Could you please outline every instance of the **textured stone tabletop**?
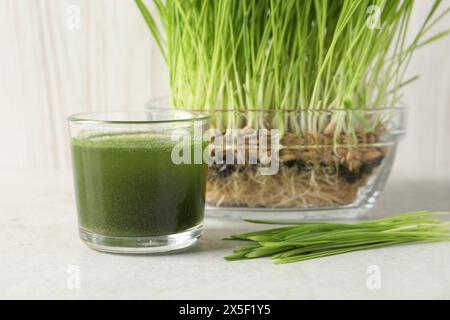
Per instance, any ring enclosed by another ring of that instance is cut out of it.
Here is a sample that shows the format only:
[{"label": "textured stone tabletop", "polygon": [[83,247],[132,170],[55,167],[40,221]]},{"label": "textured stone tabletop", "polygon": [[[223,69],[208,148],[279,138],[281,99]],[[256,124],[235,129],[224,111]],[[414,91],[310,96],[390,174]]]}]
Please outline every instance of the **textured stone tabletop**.
[{"label": "textured stone tabletop", "polygon": [[[76,211],[70,173],[34,172],[7,172],[0,175],[0,224],[2,228],[0,235],[0,298],[38,298],[77,299],[81,298],[108,299],[116,298],[135,299],[355,299],[364,298],[372,299],[413,298],[436,299],[450,298],[450,243],[412,245],[357,252],[287,265],[275,265],[268,259],[233,262],[225,262],[223,258],[237,243],[221,241],[222,238],[233,233],[251,230],[250,226],[241,222],[212,219],[206,219],[206,232],[196,247],[179,254],[155,256],[124,256],[94,252],[78,241]],[[380,201],[370,214],[374,217],[389,214],[420,210],[450,210],[450,182],[394,179],[389,183]],[[372,285],[375,271],[378,285]]]}]

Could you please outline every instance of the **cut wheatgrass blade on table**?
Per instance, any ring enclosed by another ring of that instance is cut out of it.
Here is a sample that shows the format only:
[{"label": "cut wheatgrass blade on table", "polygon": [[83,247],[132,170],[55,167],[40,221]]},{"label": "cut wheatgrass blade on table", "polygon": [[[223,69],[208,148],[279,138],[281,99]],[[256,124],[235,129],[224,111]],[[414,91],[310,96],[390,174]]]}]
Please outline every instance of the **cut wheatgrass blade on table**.
[{"label": "cut wheatgrass blade on table", "polygon": [[232,240],[247,241],[248,243],[235,249],[233,255],[224,258],[229,261],[267,257],[275,259],[275,263],[280,264],[295,262],[313,259],[355,251],[405,244],[450,241],[450,222],[440,219],[445,216],[450,216],[449,212],[435,212],[421,211],[396,215],[380,219],[351,224],[316,222],[286,222],[255,220],[246,220],[247,222],[256,224],[279,225],[281,227],[234,235],[224,240]]}]

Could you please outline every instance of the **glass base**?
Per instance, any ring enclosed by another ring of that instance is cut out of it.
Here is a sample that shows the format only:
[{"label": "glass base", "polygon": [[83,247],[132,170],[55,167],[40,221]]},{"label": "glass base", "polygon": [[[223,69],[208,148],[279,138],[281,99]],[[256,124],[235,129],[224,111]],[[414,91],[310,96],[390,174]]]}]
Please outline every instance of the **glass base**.
[{"label": "glass base", "polygon": [[220,207],[208,204],[206,206],[206,213],[207,217],[214,218],[232,220],[241,220],[246,219],[263,220],[282,221],[286,222],[293,221],[323,221],[354,220],[360,220],[365,218],[369,210],[373,208],[381,193],[372,191],[368,197],[365,193],[358,201],[346,206],[316,208],[259,208],[237,207]]},{"label": "glass base", "polygon": [[365,215],[371,207],[370,206],[358,207],[332,208],[320,208],[302,209],[298,208],[292,209],[277,209],[257,208],[223,207],[216,207],[206,205],[206,215],[211,218],[214,218],[230,220],[240,220],[247,219],[262,220],[285,221],[285,222],[307,220],[305,221],[324,220],[350,220],[363,219]]},{"label": "glass base", "polygon": [[147,237],[115,237],[99,235],[86,230],[80,227],[79,232],[81,240],[90,248],[99,251],[112,253],[133,254],[149,254],[166,253],[185,249],[195,244],[203,232],[203,225],[199,225],[184,232],[170,235]]}]

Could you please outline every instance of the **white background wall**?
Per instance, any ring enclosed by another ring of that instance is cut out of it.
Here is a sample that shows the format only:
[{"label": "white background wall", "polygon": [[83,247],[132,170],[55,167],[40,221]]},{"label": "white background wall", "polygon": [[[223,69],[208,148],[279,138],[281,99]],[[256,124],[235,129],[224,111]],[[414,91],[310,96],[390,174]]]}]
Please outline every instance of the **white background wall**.
[{"label": "white background wall", "polygon": [[[147,100],[167,93],[165,69],[154,44],[133,0],[0,0],[0,151],[0,170],[16,170],[47,169],[66,170],[70,168],[70,159],[67,146],[66,117],[72,113],[84,111],[106,109],[142,109]],[[401,147],[394,174],[450,178],[450,37],[419,52],[411,65],[411,74],[422,73],[422,78],[405,91],[405,101],[411,108],[409,134]],[[413,29],[417,28],[424,17],[432,0],[418,0],[413,20]],[[66,26],[72,4],[81,8],[81,29],[72,30]],[[436,30],[450,28],[450,16]],[[445,5],[450,6],[450,0],[444,0]]]}]

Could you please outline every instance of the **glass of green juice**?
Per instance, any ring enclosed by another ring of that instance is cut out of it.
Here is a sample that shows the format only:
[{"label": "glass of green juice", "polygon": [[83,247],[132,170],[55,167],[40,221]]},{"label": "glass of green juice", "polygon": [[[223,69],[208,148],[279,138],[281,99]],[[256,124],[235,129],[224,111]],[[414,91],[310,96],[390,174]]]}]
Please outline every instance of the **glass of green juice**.
[{"label": "glass of green juice", "polygon": [[193,245],[202,234],[205,202],[205,192],[207,168],[207,148],[209,140],[205,136],[209,126],[209,118],[206,114],[170,109],[152,109],[154,110],[131,112],[103,112],[79,114],[69,117],[70,137],[80,237],[89,247],[101,251],[120,253],[159,253],[183,249]]}]

